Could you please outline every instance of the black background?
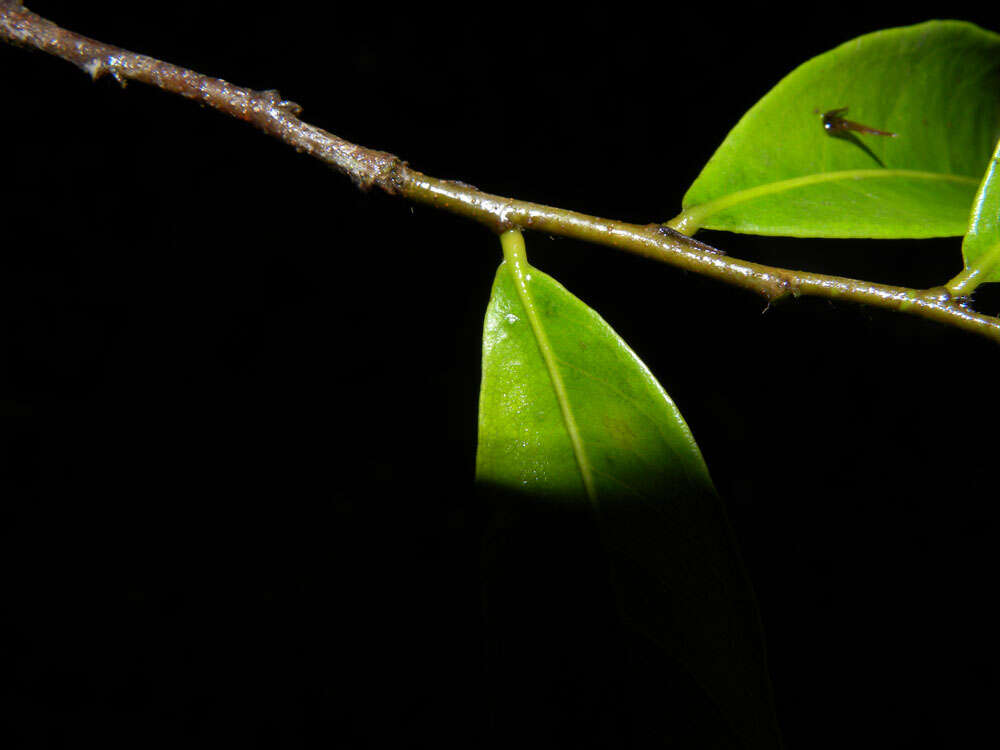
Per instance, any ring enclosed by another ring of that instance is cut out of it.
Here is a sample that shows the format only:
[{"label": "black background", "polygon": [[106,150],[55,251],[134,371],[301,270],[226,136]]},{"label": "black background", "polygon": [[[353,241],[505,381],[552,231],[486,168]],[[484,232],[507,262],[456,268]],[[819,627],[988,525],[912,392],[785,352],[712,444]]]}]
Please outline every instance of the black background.
[{"label": "black background", "polygon": [[[498,664],[483,615],[481,545],[489,516],[472,489],[482,317],[499,256],[497,239],[470,222],[371,192],[236,121],[141,85],[97,81],[53,57],[0,46],[3,235],[0,253],[0,404],[7,492],[2,504],[2,710],[10,747],[173,747],[646,746],[637,725],[672,708],[611,659],[594,622],[556,634],[536,593],[519,605],[514,584],[502,621],[520,623],[522,657]],[[728,508],[759,598],[780,722],[789,748],[967,746],[995,712],[996,501],[997,345],[981,337],[895,314],[809,298],[771,307],[748,293],[655,263],[567,240],[527,235],[530,258],[604,316],[648,364],[680,407],[698,440]],[[38,2],[29,7],[74,30],[258,89],[275,88],[304,106],[304,119],[364,145],[390,150],[421,170],[506,195],[642,223],[672,218],[688,185],[740,115],[796,64],[860,33],[928,19],[915,9],[815,4],[776,19],[756,5],[740,13],[587,3],[556,14],[536,5],[368,5],[102,2]],[[961,269],[959,241],[809,241],[701,234],[736,257],[920,288],[940,284]],[[574,571],[575,531],[554,526],[539,534],[518,576],[585,591]],[[997,28],[996,20],[949,3],[946,14]],[[976,297],[979,310],[1000,313],[1000,293],[986,287]]]}]

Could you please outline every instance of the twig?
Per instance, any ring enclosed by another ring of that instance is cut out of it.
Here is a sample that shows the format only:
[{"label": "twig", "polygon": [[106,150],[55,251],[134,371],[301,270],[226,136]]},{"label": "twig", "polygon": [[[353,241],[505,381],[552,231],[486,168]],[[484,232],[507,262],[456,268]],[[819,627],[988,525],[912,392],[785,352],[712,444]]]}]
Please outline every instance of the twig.
[{"label": "twig", "polygon": [[918,290],[762,265],[727,257],[720,251],[660,224],[636,225],[486,193],[463,183],[440,179],[418,172],[394,155],[356,145],[299,119],[301,107],[280,97],[277,91],[255,91],[73,33],[29,11],[19,0],[0,0],[0,39],[46,52],[75,64],[95,79],[108,73],[119,81],[136,80],[195,100],[251,124],[301,151],[320,159],[351,178],[361,189],[378,189],[473,219],[500,233],[515,226],[578,239],[642,255],[753,291],[772,301],[787,296],[814,296],[853,301],[908,313],[979,333],[1000,342],[1000,319],[973,312],[945,289]]}]

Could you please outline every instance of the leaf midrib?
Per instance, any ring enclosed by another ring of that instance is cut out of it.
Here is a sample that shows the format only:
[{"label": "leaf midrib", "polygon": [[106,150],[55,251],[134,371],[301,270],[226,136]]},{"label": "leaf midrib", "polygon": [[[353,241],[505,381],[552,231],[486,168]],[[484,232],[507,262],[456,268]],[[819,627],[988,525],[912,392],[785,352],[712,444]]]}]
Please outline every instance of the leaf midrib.
[{"label": "leaf midrib", "polygon": [[980,179],[962,175],[901,169],[859,169],[816,173],[763,184],[728,194],[710,201],[692,206],[686,209],[668,223],[671,228],[689,235],[697,231],[705,222],[707,218],[732,206],[762,197],[824,182],[849,181],[867,179],[908,178],[947,182],[956,182],[978,186]]},{"label": "leaf midrib", "polygon": [[527,262],[522,234],[517,230],[509,230],[501,236],[503,250],[517,293],[529,322],[552,385],[580,472],[585,491],[590,501],[596,504],[597,499],[593,473],[559,368],[556,357],[550,344],[539,314],[527,285],[529,266]]}]

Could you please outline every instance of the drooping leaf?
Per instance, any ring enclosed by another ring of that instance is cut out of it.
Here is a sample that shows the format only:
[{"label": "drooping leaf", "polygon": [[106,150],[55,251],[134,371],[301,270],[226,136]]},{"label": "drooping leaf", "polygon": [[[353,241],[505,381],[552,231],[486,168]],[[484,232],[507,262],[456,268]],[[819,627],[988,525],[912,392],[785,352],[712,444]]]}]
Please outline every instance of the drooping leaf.
[{"label": "drooping leaf", "polygon": [[[915,238],[964,235],[972,202],[1000,130],[1000,36],[960,21],[931,21],[920,25],[884,30],[854,39],[801,65],[769,91],[734,127],[683,198],[683,212],[670,224],[686,234],[705,228],[756,234],[813,237]],[[822,114],[847,106],[843,117],[868,127],[895,133],[895,138],[849,131],[831,132],[824,129]]]},{"label": "drooping leaf", "polygon": [[980,284],[1000,281],[1000,140],[975,199],[967,233],[963,241],[964,272],[947,286],[954,294],[968,294]]},{"label": "drooping leaf", "polygon": [[[774,719],[756,605],[722,507],[692,435],[673,402],[643,363],[601,317],[549,276],[529,266],[523,256],[509,253],[497,273],[485,321],[477,462],[477,481],[544,505],[593,507],[626,623],[683,667],[721,714],[742,748],[777,748],[781,744]],[[561,550],[566,540],[552,538],[553,550]],[[669,717],[670,705],[659,709]]]}]

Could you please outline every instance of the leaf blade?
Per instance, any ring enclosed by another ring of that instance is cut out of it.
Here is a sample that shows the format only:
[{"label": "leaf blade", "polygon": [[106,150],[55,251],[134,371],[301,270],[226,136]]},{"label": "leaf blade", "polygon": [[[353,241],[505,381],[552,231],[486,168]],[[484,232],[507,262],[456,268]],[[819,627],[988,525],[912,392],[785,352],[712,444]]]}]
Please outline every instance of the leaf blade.
[{"label": "leaf blade", "polygon": [[952,294],[967,295],[980,284],[1000,281],[1000,140],[975,198],[969,222],[969,229],[964,238],[962,247],[965,269],[959,276],[947,285]]},{"label": "leaf blade", "polygon": [[[530,266],[505,262],[498,271],[484,326],[483,370],[476,481],[544,503],[593,503],[628,623],[685,668],[718,708],[744,747],[779,748],[756,606],[721,506],[694,438],[673,402],[642,362],[603,319],[554,280]],[[579,460],[559,401],[564,397],[578,431],[586,462]],[[552,362],[546,364],[535,329],[542,326]],[[564,385],[563,397],[551,383],[550,368],[555,366]],[[532,325],[524,299],[535,309],[536,325]],[[590,490],[583,474],[585,464],[592,473]]]},{"label": "leaf blade", "polygon": [[[759,234],[813,237],[926,237],[964,234],[970,205],[1000,130],[1000,37],[966,22],[934,21],[915,26],[890,29],[859,37],[800,65],[752,107],[727,136],[683,198],[683,212],[670,224],[686,234],[704,228]],[[893,138],[868,135],[829,136],[818,113],[849,105],[851,119],[899,134]]]}]

